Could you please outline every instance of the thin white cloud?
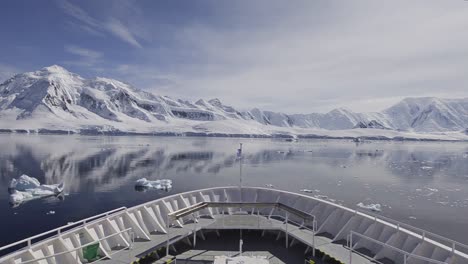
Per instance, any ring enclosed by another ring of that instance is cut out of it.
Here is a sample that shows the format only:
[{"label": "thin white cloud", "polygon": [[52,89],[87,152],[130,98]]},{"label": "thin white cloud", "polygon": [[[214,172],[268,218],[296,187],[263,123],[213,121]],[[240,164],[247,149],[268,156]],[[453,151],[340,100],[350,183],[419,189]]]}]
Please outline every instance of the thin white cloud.
[{"label": "thin white cloud", "polygon": [[72,45],[70,45],[65,47],[65,50],[70,53],[83,57],[87,59],[91,59],[94,60],[98,59],[102,57],[102,54],[103,53],[92,50],[76,46]]},{"label": "thin white cloud", "polygon": [[[135,19],[142,17],[144,13],[131,17],[105,17],[99,21],[76,6],[65,6],[64,10],[83,25],[101,33],[110,34],[138,49],[132,65],[122,65],[116,69],[107,70],[112,76],[157,93],[190,99],[219,97],[227,103],[242,108],[258,107],[291,113],[323,112],[339,106],[349,107],[356,111],[370,111],[379,110],[407,96],[425,96],[458,97],[468,96],[468,75],[464,72],[468,67],[468,5],[465,1],[414,0],[395,0],[386,2],[370,0],[338,1],[296,1],[292,4],[274,0],[260,1],[215,1],[204,7],[212,16],[191,18],[189,23],[162,23],[167,27],[162,37],[156,26],[148,27],[144,18],[136,23]],[[139,40],[144,40],[149,43],[158,43],[157,47],[142,46]],[[148,32],[138,32],[145,24]],[[124,5],[119,12],[125,12],[129,7]]]},{"label": "thin white cloud", "polygon": [[103,63],[103,59],[102,61],[103,53],[93,50],[73,45],[68,45],[64,47],[65,51],[76,56],[76,59],[63,61],[63,64],[75,66],[86,67],[93,70],[98,71],[99,67],[96,66]]},{"label": "thin white cloud", "polygon": [[101,23],[97,20],[93,18],[85,11],[81,8],[73,4],[66,0],[60,0],[56,2],[63,11],[77,20],[85,24],[89,27],[98,29],[102,28]]},{"label": "thin white cloud", "polygon": [[[214,97],[224,98],[230,104],[242,107],[262,106],[276,111],[298,112],[327,111],[336,106],[349,106],[358,111],[370,111],[387,106],[406,96],[468,96],[468,76],[464,72],[468,67],[468,4],[462,1],[447,2],[437,1],[393,1],[385,3],[370,1],[329,1],[319,4],[314,0],[288,5],[283,9],[272,9],[267,5],[247,5],[238,7],[242,16],[235,17],[227,12],[225,17],[239,23],[246,23],[245,27],[220,28],[211,24],[190,25],[175,32],[177,39],[201,59],[178,68],[178,75],[182,76],[171,90],[173,96]],[[248,12],[263,14],[259,17],[249,17]]]},{"label": "thin white cloud", "polygon": [[110,32],[115,36],[137,48],[143,48],[140,44],[135,38],[128,28],[123,25],[120,21],[114,18],[111,18],[105,25],[109,32]]},{"label": "thin white cloud", "polygon": [[91,34],[95,35],[99,35],[101,32],[113,35],[115,37],[135,47],[140,48],[142,47],[132,32],[121,21],[114,17],[110,17],[107,22],[104,22],[91,16],[84,10],[78,6],[73,4],[66,0],[57,1],[59,7],[67,14],[83,24],[78,27]]}]

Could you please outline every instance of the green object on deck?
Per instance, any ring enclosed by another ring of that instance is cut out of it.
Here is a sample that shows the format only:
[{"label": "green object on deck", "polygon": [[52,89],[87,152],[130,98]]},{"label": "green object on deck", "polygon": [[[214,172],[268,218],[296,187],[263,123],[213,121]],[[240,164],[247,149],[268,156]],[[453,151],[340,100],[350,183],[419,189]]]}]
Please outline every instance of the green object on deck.
[{"label": "green object on deck", "polygon": [[99,242],[98,243],[86,246],[87,247],[83,247],[83,258],[87,260],[89,262],[93,261],[99,258],[98,254],[99,246],[100,245]]}]

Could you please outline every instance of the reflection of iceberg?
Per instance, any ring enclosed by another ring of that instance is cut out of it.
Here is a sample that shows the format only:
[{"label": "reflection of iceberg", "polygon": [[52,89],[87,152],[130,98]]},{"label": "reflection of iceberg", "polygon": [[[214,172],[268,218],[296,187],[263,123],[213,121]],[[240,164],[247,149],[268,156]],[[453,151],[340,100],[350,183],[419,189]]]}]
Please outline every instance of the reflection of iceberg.
[{"label": "reflection of iceberg", "polygon": [[136,181],[135,189],[139,190],[153,189],[160,190],[167,190],[165,191],[172,189],[172,180],[166,179],[165,179],[150,181],[145,178],[142,178]]},{"label": "reflection of iceberg", "polygon": [[26,175],[22,175],[17,179],[12,179],[9,186],[10,198],[10,203],[14,206],[19,206],[21,203],[35,199],[51,196],[57,195],[63,192],[64,184],[42,185],[40,183],[36,178],[30,177]]},{"label": "reflection of iceberg", "polygon": [[369,210],[379,212],[381,212],[381,205],[379,204],[371,204],[365,205],[365,204],[361,202],[357,204],[358,207]]}]

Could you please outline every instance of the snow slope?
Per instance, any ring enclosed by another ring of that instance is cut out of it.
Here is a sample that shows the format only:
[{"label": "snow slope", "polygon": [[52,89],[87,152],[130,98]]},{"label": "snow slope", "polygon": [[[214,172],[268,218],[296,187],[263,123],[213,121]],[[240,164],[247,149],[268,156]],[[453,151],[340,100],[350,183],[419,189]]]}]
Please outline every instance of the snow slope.
[{"label": "snow slope", "polygon": [[56,65],[35,71],[16,75],[0,85],[0,131],[58,132],[89,133],[103,132],[114,133],[142,133],[202,135],[249,135],[262,136],[289,135],[341,137],[371,136],[369,137],[426,138],[435,139],[452,138],[463,139],[467,137],[465,132],[468,127],[468,99],[408,98],[380,113],[356,113],[344,108],[335,109],[327,113],[297,114],[288,114],[263,110],[255,108],[250,111],[240,111],[230,106],[225,105],[218,99],[205,100],[201,99],[195,102],[174,99],[166,96],[160,96],[145,92],[120,81],[100,77],[85,79]]}]

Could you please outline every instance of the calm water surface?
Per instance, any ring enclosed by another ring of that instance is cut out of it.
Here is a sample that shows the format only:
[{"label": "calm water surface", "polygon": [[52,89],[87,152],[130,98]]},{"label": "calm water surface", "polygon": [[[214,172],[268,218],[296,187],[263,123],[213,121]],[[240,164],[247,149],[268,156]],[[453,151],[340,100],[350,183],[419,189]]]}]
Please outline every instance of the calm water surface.
[{"label": "calm water surface", "polygon": [[[355,209],[358,202],[382,204],[382,214],[468,244],[468,143],[394,142],[369,142],[358,144],[346,141],[303,140],[295,143],[269,139],[187,138],[167,137],[135,137],[6,135],[0,135],[0,213],[2,218],[0,228],[0,246],[65,224],[122,206],[128,207],[175,193],[208,187],[239,185],[239,169],[235,153],[239,143],[244,143],[243,184],[251,186],[263,186],[271,183],[275,188],[297,192],[303,188],[315,190],[311,195],[325,195],[337,202]],[[66,182],[65,196],[61,198],[52,197],[28,202],[14,208],[9,205],[8,182],[22,174],[32,176],[47,184]],[[134,187],[135,180],[144,177],[150,179],[168,178],[173,181],[173,188],[170,192],[158,191],[137,192]],[[47,213],[55,210],[55,214]]]}]

